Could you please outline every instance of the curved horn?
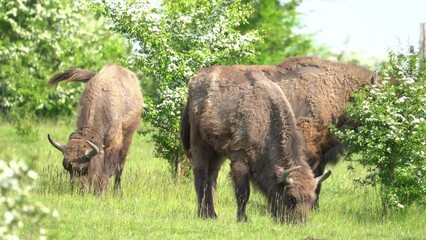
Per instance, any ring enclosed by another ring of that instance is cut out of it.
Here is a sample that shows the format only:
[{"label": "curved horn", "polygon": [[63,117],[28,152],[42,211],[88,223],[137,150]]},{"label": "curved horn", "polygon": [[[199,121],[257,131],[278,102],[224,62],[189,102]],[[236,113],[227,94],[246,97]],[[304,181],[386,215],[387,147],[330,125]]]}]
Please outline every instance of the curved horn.
[{"label": "curved horn", "polygon": [[276,172],[278,179],[279,182],[284,182],[288,184],[292,184],[293,180],[289,177],[289,174],[301,168],[301,166],[298,166],[290,168],[284,171],[284,169],[282,167],[276,166]]},{"label": "curved horn", "polygon": [[86,157],[90,159],[99,153],[99,149],[95,144],[88,140],[86,140],[89,145],[94,149],[87,154],[86,153]]},{"label": "curved horn", "polygon": [[48,134],[48,139],[51,144],[56,148],[63,153],[65,152],[66,146],[54,141],[50,136],[50,134]]},{"label": "curved horn", "polygon": [[300,168],[302,167],[300,166],[295,166],[297,167],[293,167],[288,169],[284,171],[282,179],[284,179],[285,182],[292,185],[293,181],[289,176],[289,174],[299,169]]},{"label": "curved horn", "polygon": [[328,172],[320,176],[315,178],[315,179],[317,183],[317,185],[324,181],[330,176],[332,172],[329,170]]}]

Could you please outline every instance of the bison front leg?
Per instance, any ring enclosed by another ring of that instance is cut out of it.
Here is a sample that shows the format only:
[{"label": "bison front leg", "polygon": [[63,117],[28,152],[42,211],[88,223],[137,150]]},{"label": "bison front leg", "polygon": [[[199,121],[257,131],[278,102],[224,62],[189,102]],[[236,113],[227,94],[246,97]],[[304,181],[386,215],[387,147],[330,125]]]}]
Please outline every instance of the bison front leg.
[{"label": "bison front leg", "polygon": [[238,207],[237,212],[237,221],[240,222],[242,221],[247,222],[247,217],[245,212],[247,203],[249,199],[250,193],[249,178],[250,174],[249,167],[242,161],[238,161],[234,162],[231,162],[231,174],[234,184],[235,194],[237,202]]},{"label": "bison front leg", "polygon": [[[324,173],[326,165],[330,163],[335,165],[338,161],[340,157],[344,152],[344,147],[342,144],[338,143],[332,147],[324,151],[321,156],[320,162],[317,168],[313,169],[314,176],[317,177],[322,176]],[[321,190],[321,183],[319,183],[316,188],[315,192],[316,194],[316,198],[314,204],[311,206],[315,209],[319,209],[319,198]]]}]

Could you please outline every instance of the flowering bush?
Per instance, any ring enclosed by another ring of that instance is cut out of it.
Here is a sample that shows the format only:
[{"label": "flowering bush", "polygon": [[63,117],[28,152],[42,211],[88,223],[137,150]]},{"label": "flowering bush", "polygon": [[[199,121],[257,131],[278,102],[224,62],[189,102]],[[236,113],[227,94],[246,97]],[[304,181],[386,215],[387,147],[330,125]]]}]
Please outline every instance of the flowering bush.
[{"label": "flowering bush", "polygon": [[70,84],[59,86],[54,94],[47,86],[47,81],[54,74],[68,68],[86,68],[95,70],[101,67],[104,63],[117,59],[125,54],[128,49],[123,38],[109,32],[103,21],[97,21],[82,7],[78,1],[70,0],[0,0],[0,67],[0,116],[5,116],[14,123],[20,134],[28,140],[37,135],[32,125],[37,117],[56,117],[60,115],[72,115],[75,111],[77,104],[77,100],[83,88],[82,84]]},{"label": "flowering bush", "polygon": [[157,155],[168,160],[175,174],[179,171],[178,164],[184,159],[179,139],[179,129],[180,117],[186,97],[188,80],[200,68],[216,64],[223,64],[238,63],[253,56],[254,52],[254,44],[259,38],[257,32],[252,31],[242,34],[236,29],[241,23],[245,22],[250,13],[250,7],[239,0],[222,0],[218,1],[202,0],[187,0],[165,1],[161,8],[155,8],[146,0],[110,1],[103,0],[91,5],[95,12],[112,20],[112,29],[124,35],[131,41],[136,43],[134,54],[130,56],[129,61],[133,68],[141,70],[148,77],[154,80],[157,91],[145,97],[146,101],[146,107],[144,111],[144,119],[157,129],[153,134]]},{"label": "flowering bush", "polygon": [[[6,162],[0,159],[0,201],[1,209],[4,210],[2,219],[0,217],[0,239],[4,239],[11,240],[20,238],[20,231],[24,226],[24,224],[28,224],[33,232],[29,233],[33,236],[38,235],[42,239],[47,239],[49,236],[46,229],[42,227],[43,220],[55,220],[59,217],[57,211],[52,211],[40,203],[32,203],[29,199],[31,191],[34,187],[33,181],[37,178],[37,174],[34,171],[30,170],[26,164],[22,162]],[[23,180],[30,180],[31,184],[24,184]]]},{"label": "flowering bush", "polygon": [[347,108],[345,113],[356,123],[341,130],[334,129],[335,135],[347,145],[347,158],[351,158],[352,154],[358,153],[362,155],[360,163],[368,169],[367,177],[356,180],[362,184],[377,185],[381,187],[382,203],[386,214],[387,207],[397,207],[401,208],[423,198],[426,194],[426,60],[415,54],[397,54],[390,52],[388,61],[383,66],[379,85],[354,94],[354,101]]}]

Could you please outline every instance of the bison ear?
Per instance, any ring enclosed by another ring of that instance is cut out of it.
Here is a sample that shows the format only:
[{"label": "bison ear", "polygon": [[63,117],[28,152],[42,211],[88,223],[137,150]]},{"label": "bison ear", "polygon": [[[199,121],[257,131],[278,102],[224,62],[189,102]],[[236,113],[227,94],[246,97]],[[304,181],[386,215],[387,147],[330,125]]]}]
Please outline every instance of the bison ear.
[{"label": "bison ear", "polygon": [[282,182],[282,178],[284,171],[284,169],[282,167],[275,165],[275,169],[274,173],[277,180],[277,184],[278,183]]}]

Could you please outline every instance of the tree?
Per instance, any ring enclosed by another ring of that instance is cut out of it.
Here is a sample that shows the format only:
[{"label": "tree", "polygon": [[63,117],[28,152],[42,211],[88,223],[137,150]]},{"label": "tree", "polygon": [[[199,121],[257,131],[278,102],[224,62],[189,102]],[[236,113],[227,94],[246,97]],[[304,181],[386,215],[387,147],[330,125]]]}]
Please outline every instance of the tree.
[{"label": "tree", "polygon": [[424,198],[426,194],[426,68],[426,60],[415,54],[396,54],[390,51],[388,61],[383,65],[380,86],[373,87],[359,92],[353,95],[354,101],[346,108],[346,113],[356,124],[348,126],[341,130],[333,128],[333,132],[347,147],[347,159],[351,158],[353,154],[361,154],[360,164],[367,168],[368,174],[363,178],[356,181],[362,184],[380,186],[382,203],[385,215],[389,207],[395,207],[402,208]]},{"label": "tree", "polygon": [[300,13],[296,10],[303,0],[291,0],[287,1],[271,0],[259,0],[251,2],[247,0],[243,2],[252,3],[253,9],[253,14],[249,17],[248,22],[240,27],[242,32],[250,31],[256,29],[260,31],[263,36],[263,41],[256,45],[256,51],[260,53],[249,63],[262,64],[278,64],[288,57],[312,54],[319,55],[325,55],[327,51],[324,47],[315,47],[313,40],[311,35],[296,33],[297,28],[302,28],[300,20]]},{"label": "tree", "polygon": [[145,97],[147,106],[144,110],[143,119],[157,129],[152,133],[155,144],[156,155],[168,160],[174,175],[178,173],[179,165],[184,159],[179,137],[179,128],[181,112],[186,98],[188,80],[200,68],[216,64],[224,64],[239,63],[248,58],[252,57],[254,53],[254,44],[258,39],[257,31],[248,31],[244,35],[235,29],[245,22],[251,12],[249,6],[238,0],[221,0],[217,1],[203,0],[186,0],[164,1],[161,8],[154,8],[147,0],[109,1],[104,0],[92,5],[95,12],[99,15],[105,16],[113,22],[112,27],[115,31],[124,35],[128,40],[136,43],[135,52],[128,60],[134,69],[139,69],[148,77],[154,79],[157,91]]},{"label": "tree", "polygon": [[64,86],[59,86],[55,95],[47,87],[47,81],[52,75],[60,70],[73,67],[88,68],[100,68],[105,62],[113,61],[126,54],[127,48],[124,39],[109,33],[103,21],[97,21],[74,0],[22,0],[16,1],[0,0],[0,50],[0,63],[1,67],[0,76],[0,110],[3,114],[7,114],[26,138],[33,133],[31,126],[36,117],[44,117],[55,116],[59,114],[70,115],[75,111],[78,97],[82,87],[78,85]]}]

